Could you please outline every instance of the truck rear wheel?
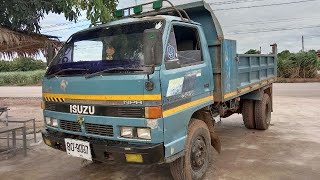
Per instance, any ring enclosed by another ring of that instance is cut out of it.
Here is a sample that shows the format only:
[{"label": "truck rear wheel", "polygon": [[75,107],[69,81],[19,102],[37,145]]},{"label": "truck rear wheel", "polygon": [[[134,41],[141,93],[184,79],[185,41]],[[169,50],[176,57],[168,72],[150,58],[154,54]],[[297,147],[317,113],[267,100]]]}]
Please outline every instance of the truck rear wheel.
[{"label": "truck rear wheel", "polygon": [[208,128],[205,122],[193,118],[191,124],[189,125],[186,145],[185,148],[185,155],[176,160],[170,164],[170,168],[172,176],[176,180],[198,180],[202,179],[206,172],[209,166],[210,162],[210,145],[211,147],[210,133]]},{"label": "truck rear wheel", "polygon": [[242,112],[243,120],[244,124],[247,129],[255,129],[256,125],[255,126],[254,111],[255,111],[254,108],[254,101],[252,100],[244,100],[242,106]]},{"label": "truck rear wheel", "polygon": [[270,98],[268,94],[264,94],[263,99],[260,101],[256,101],[255,106],[255,119],[256,129],[261,130],[267,130],[269,127],[271,120],[271,111],[272,109],[271,102]]}]

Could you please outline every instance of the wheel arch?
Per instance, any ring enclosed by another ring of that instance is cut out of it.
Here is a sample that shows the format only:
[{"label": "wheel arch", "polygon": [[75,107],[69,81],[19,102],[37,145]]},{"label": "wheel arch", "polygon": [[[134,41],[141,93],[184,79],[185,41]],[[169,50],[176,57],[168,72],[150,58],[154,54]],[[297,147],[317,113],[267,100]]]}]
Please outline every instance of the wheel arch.
[{"label": "wheel arch", "polygon": [[218,153],[222,152],[221,151],[221,144],[220,139],[216,133],[214,129],[215,125],[215,121],[212,116],[210,112],[210,110],[211,106],[206,106],[194,112],[191,117],[189,123],[188,128],[189,126],[193,120],[197,119],[202,121],[205,122],[208,127],[210,134],[211,140],[211,144]]},{"label": "wheel arch", "polygon": [[240,98],[243,99],[248,100],[252,100],[261,101],[263,98],[264,93],[267,93],[271,98],[272,96],[272,84],[261,88],[248,93],[241,96]]}]

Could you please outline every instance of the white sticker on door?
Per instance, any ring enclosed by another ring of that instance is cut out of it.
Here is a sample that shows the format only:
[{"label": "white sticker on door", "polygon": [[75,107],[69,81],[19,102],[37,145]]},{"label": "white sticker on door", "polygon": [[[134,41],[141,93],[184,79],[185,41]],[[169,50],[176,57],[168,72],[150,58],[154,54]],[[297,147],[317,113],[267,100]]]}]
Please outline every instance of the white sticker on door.
[{"label": "white sticker on door", "polygon": [[181,94],[182,93],[182,89],[184,80],[184,77],[180,77],[182,78],[173,79],[169,81],[167,92],[166,96],[168,97]]}]

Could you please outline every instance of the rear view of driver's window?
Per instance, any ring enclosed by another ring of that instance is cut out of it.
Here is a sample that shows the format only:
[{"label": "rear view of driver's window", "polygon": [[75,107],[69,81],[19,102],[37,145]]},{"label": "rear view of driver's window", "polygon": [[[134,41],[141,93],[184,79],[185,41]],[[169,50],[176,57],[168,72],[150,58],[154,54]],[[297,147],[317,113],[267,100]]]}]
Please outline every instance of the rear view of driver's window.
[{"label": "rear view of driver's window", "polygon": [[201,46],[197,29],[195,28],[183,26],[176,26],[178,25],[174,26],[173,25],[176,42],[177,48],[177,55],[181,65],[186,65],[195,63],[200,62],[202,61]]}]

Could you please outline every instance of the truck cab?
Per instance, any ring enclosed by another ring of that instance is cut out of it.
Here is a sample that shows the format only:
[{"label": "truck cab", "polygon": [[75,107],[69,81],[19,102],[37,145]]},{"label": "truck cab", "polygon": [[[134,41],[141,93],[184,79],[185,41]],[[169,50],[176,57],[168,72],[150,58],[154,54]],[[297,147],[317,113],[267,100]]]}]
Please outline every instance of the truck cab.
[{"label": "truck cab", "polygon": [[[215,117],[226,116],[226,113],[237,113],[241,105],[239,97],[247,93],[247,100],[253,96],[257,99],[261,98],[259,94],[255,96],[245,91],[237,91],[239,85],[248,86],[253,84],[240,81],[236,82],[238,63],[236,56],[236,45],[235,41],[224,39],[221,27],[210,6],[203,1],[197,2],[175,7],[168,1],[157,1],[126,9],[133,9],[135,14],[125,16],[124,10],[119,10],[114,14],[121,19],[83,30],[72,35],[54,58],[49,65],[43,81],[43,111],[45,127],[42,133],[44,141],[48,146],[64,151],[69,155],[95,161],[118,161],[141,164],[170,163],[174,178],[201,179],[208,167],[209,157],[208,147],[212,145],[216,150],[220,152],[220,142],[214,131]],[[141,8],[145,5],[152,5],[155,10],[144,13]],[[169,2],[171,8],[162,8],[162,2]],[[260,86],[256,86],[249,91],[259,90]],[[180,176],[177,171],[186,171]],[[180,166],[186,163],[191,166]],[[227,65],[221,66],[226,61]],[[271,64],[270,69],[275,69]]]}]

